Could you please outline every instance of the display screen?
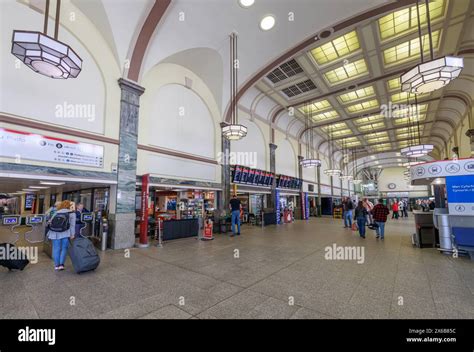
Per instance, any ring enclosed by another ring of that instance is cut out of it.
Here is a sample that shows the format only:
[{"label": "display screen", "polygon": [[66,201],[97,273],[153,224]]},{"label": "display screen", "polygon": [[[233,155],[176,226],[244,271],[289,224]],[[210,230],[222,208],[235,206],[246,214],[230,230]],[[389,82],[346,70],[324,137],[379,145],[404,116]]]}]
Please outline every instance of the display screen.
[{"label": "display screen", "polygon": [[17,225],[19,222],[19,217],[17,216],[4,216],[2,219],[2,224],[5,225]]},{"label": "display screen", "polygon": [[26,210],[30,210],[32,209],[35,198],[35,194],[26,194],[25,198],[25,202],[24,209]]},{"label": "display screen", "polygon": [[84,213],[82,214],[81,215],[81,221],[92,221],[93,219],[93,215],[90,213]]},{"label": "display screen", "polygon": [[233,182],[239,183],[240,181],[241,183],[242,173],[242,168],[239,166],[235,166],[234,171]]},{"label": "display screen", "polygon": [[274,174],[270,173],[268,175],[267,185],[272,185],[274,180]]},{"label": "display screen", "polygon": [[255,170],[255,174],[254,183],[256,185],[260,185],[261,183],[261,171],[259,170]]},{"label": "display screen", "polygon": [[255,171],[254,169],[250,169],[248,174],[247,183],[252,184],[254,184],[255,178]]},{"label": "display screen", "polygon": [[29,224],[39,224],[43,223],[45,217],[36,215],[37,216],[28,216],[26,219],[26,223]]},{"label": "display screen", "polygon": [[247,183],[247,182],[249,175],[249,168],[245,167],[242,167],[242,174],[241,181],[239,182],[246,183]]}]

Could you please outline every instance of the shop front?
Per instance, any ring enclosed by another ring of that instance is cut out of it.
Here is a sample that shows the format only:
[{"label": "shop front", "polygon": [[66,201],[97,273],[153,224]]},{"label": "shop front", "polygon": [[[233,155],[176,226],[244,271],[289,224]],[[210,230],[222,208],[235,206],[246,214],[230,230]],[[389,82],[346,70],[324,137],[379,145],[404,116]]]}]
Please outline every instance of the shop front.
[{"label": "shop front", "polygon": [[[203,229],[205,223],[215,223],[217,215],[216,211],[217,207],[217,188],[213,189],[203,189],[193,185],[178,185],[156,184],[151,182],[148,186],[147,201],[143,200],[144,194],[142,187],[143,183],[137,187],[136,196],[136,205],[135,238],[141,237],[141,242],[145,242],[142,237],[144,231],[147,237],[158,239],[158,235],[164,241],[190,237],[197,237]],[[142,226],[145,218],[147,219],[147,226]]]}]

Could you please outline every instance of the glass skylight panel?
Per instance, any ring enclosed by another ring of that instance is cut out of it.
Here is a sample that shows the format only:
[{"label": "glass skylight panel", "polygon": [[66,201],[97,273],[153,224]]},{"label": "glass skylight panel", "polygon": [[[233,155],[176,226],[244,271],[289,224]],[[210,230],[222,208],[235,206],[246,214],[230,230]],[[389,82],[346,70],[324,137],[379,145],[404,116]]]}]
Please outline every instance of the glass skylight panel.
[{"label": "glass skylight panel", "polygon": [[377,122],[379,123],[371,123],[364,125],[358,127],[358,128],[360,132],[365,132],[380,129],[385,128],[385,123],[381,122]]},{"label": "glass skylight panel", "polygon": [[[411,101],[415,100],[415,94],[410,94],[407,92],[401,92],[391,95],[391,99],[392,103],[407,102],[409,97],[410,102]],[[418,99],[422,97],[425,97],[431,95],[428,93],[424,93],[420,94],[417,94],[416,97]]]},{"label": "glass skylight panel", "polygon": [[354,122],[355,124],[359,125],[376,122],[381,121],[385,119],[385,116],[384,116],[380,114],[374,114],[376,115],[371,115],[360,118],[355,119]]},{"label": "glass skylight panel", "polygon": [[360,43],[356,31],[350,32],[316,48],[310,51],[316,62],[320,65],[326,64],[332,62],[348,55],[360,49]]},{"label": "glass skylight panel", "polygon": [[406,117],[394,119],[393,122],[396,125],[402,125],[412,123],[412,122],[423,121],[426,119],[426,114],[419,114],[419,115],[411,117],[411,118]]},{"label": "glass skylight panel", "polygon": [[375,92],[373,86],[369,86],[369,87],[362,88],[343,94],[338,96],[338,99],[343,103],[349,103],[349,102],[371,97],[375,96]]},{"label": "glass skylight panel", "polygon": [[396,78],[391,79],[387,81],[387,86],[389,91],[397,90],[401,90],[401,86],[400,77],[396,77]]},{"label": "glass skylight panel", "polygon": [[377,99],[367,101],[351,105],[346,108],[349,113],[357,113],[366,111],[378,108],[379,106]]},{"label": "glass skylight panel", "polygon": [[323,74],[328,82],[333,85],[337,83],[354,79],[364,75],[368,74],[368,71],[366,63],[364,59],[361,59],[354,62],[351,62],[329,71]]},{"label": "glass skylight panel", "polygon": [[347,129],[347,125],[345,122],[341,122],[339,123],[335,123],[327,126],[321,127],[322,130],[326,132],[339,130],[343,129]]},{"label": "glass skylight panel", "polygon": [[[395,64],[393,63],[399,64],[420,57],[420,43],[418,37],[411,40],[401,43],[397,45],[384,50],[383,53],[384,61],[385,65]],[[434,48],[438,48],[439,44],[440,34],[440,30],[432,32],[432,39]],[[429,40],[428,33],[422,37],[423,47],[423,52],[428,53],[430,48],[429,44]]]},{"label": "glass skylight panel", "polygon": [[[384,40],[406,33],[417,30],[418,25],[416,5],[396,11],[382,17],[378,21],[379,31],[381,39]],[[445,0],[432,0],[429,5],[430,11],[430,20],[433,21],[443,18],[446,2]],[[420,17],[420,21],[423,27],[427,23],[426,8],[425,4],[420,3],[419,7]]]},{"label": "glass skylight panel", "polygon": [[340,117],[339,116],[339,115],[335,110],[332,110],[325,112],[315,115],[312,116],[313,120],[317,122],[320,121],[332,119]]},{"label": "glass skylight panel", "polygon": [[309,105],[299,108],[299,110],[303,113],[312,113],[324,110],[330,108],[331,108],[331,106],[328,100],[320,100],[322,101],[315,102]]}]

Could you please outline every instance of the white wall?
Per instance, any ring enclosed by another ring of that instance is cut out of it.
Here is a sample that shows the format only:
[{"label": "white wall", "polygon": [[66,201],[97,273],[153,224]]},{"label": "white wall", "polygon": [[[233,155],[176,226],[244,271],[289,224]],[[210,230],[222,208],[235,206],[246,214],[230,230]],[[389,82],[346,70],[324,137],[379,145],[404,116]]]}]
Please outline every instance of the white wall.
[{"label": "white wall", "polygon": [[290,176],[297,177],[297,159],[295,150],[294,150],[291,142],[285,138],[283,134],[276,132],[276,144],[278,147],[276,150],[276,173],[285,175]]},{"label": "white wall", "polygon": [[[405,182],[403,172],[407,169],[402,167],[395,167],[393,168],[384,168],[382,172],[379,177],[378,187],[379,185],[379,191],[384,192],[426,192],[427,197],[427,186],[409,186],[406,181]],[[395,189],[389,189],[388,186],[390,183],[394,183],[396,185]]]},{"label": "white wall", "polygon": [[231,141],[231,151],[238,159],[236,163],[255,168],[266,170],[270,170],[267,166],[267,160],[269,157],[269,147],[265,139],[263,132],[257,124],[249,120],[248,115],[244,113],[241,113],[239,123],[247,127],[248,132],[246,137],[238,141]]}]

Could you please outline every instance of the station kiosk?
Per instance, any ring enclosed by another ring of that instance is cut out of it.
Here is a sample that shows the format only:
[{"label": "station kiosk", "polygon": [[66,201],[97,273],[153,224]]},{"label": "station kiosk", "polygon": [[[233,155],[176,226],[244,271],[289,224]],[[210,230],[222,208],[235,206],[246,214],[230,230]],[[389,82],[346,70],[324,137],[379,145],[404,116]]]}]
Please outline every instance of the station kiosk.
[{"label": "station kiosk", "polygon": [[474,260],[474,158],[462,159],[436,161],[416,164],[410,168],[411,180],[411,185],[430,185],[433,189],[435,200],[435,209],[431,212],[415,212],[415,222],[418,222],[417,218],[421,218],[423,214],[429,214],[432,224],[438,235],[435,243],[441,252],[447,254],[457,253],[462,254],[467,254]]}]

